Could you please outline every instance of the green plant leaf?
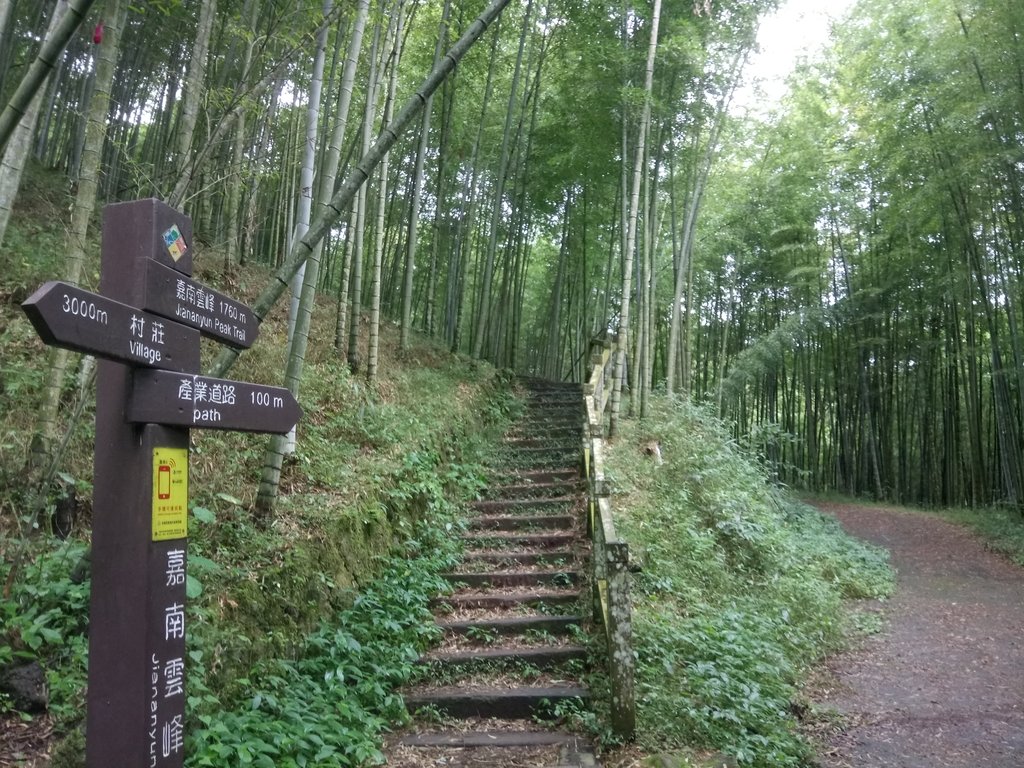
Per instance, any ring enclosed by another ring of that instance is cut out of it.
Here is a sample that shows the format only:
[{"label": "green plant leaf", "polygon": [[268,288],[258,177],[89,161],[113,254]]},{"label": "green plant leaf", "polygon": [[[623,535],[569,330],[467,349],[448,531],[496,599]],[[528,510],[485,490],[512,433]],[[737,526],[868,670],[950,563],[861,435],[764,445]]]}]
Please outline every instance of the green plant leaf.
[{"label": "green plant leaf", "polygon": [[195,521],[206,524],[210,524],[216,522],[216,517],[214,513],[205,507],[195,506],[192,511]]}]

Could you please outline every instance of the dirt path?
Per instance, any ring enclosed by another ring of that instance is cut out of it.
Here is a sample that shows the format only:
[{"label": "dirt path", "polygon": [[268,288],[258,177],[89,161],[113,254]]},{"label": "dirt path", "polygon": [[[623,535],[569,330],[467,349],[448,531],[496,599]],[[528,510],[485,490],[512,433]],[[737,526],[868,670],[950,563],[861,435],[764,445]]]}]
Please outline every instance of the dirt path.
[{"label": "dirt path", "polygon": [[850,726],[821,751],[820,764],[829,768],[1021,768],[1024,764],[1024,570],[986,549],[980,540],[964,529],[923,514],[904,510],[824,503],[817,506],[837,517],[849,533],[890,550],[898,576],[898,592],[883,610],[887,627],[855,651],[839,655],[829,664],[833,679],[821,688],[818,704],[845,713]]}]

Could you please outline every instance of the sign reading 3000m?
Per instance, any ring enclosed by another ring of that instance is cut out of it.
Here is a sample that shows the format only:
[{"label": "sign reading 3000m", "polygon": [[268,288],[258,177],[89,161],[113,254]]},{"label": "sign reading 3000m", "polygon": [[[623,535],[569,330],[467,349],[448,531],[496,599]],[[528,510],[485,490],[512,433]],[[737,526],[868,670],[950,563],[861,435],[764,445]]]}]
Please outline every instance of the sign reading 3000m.
[{"label": "sign reading 3000m", "polygon": [[129,364],[175,371],[195,370],[199,365],[199,336],[196,331],[158,315],[152,314],[63,282],[51,281],[42,286],[21,305],[44,343]]}]

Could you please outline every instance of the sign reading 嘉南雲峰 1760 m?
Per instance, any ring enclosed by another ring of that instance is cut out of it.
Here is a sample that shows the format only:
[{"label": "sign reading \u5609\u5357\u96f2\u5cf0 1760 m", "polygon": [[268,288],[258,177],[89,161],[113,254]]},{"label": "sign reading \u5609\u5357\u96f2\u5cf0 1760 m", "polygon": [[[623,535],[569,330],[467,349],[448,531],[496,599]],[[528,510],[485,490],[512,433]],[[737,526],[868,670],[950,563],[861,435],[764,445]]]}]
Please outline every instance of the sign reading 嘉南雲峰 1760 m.
[{"label": "sign reading \u5609\u5357\u96f2\u5cf0 1760 m", "polygon": [[249,307],[174,270],[150,259],[146,264],[145,297],[142,308],[197,329],[204,335],[240,348],[248,348],[254,343],[259,330],[259,320]]}]

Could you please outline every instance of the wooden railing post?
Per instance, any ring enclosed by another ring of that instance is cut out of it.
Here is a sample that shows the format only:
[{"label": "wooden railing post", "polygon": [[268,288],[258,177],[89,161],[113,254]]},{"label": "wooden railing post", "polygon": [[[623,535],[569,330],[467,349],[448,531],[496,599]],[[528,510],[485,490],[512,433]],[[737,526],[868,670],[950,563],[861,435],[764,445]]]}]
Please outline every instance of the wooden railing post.
[{"label": "wooden railing post", "polygon": [[629,581],[629,563],[628,544],[619,541],[606,544],[607,574],[608,579],[607,596],[607,627],[610,683],[612,698],[611,714],[613,731],[620,737],[628,741],[634,736],[636,719],[634,678],[635,672],[635,659],[633,651],[631,611]]},{"label": "wooden railing post", "polygon": [[593,536],[592,563],[593,570],[592,587],[592,615],[594,622],[606,630],[607,622],[604,609],[607,586],[607,561],[605,544],[598,525]]}]

